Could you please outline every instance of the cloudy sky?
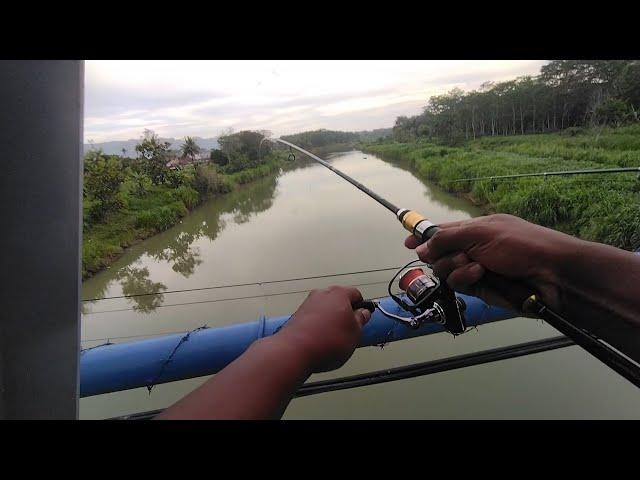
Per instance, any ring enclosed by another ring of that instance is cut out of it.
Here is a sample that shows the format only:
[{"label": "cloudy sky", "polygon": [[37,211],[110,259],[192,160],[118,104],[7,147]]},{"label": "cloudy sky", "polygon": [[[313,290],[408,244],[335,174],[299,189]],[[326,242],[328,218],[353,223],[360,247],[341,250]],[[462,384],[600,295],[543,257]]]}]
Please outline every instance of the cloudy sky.
[{"label": "cloudy sky", "polygon": [[414,115],[420,112],[430,96],[443,93],[455,87],[467,90],[477,88],[486,80],[498,81],[529,74],[537,74],[544,61],[439,61],[261,61],[85,61],[85,141],[92,140],[98,142],[139,138],[146,127],[165,137],[181,137],[186,136],[215,137],[224,129],[266,129],[280,135],[321,128],[354,131],[390,127],[398,115]]}]

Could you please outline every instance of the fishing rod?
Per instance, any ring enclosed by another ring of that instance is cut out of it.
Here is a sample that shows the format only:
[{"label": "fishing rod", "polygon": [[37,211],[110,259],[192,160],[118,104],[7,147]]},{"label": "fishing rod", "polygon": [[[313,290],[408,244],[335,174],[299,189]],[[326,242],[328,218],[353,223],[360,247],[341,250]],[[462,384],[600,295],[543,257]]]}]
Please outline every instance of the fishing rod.
[{"label": "fishing rod", "polygon": [[574,170],[546,172],[530,173],[507,175],[479,177],[464,178],[446,181],[442,181],[441,183],[455,183],[467,181],[494,180],[519,178],[532,177],[565,176],[572,175],[595,174],[622,173],[638,172],[640,176],[640,167],[621,167],[619,168],[597,169]]},{"label": "fishing rod", "polygon": [[[412,317],[402,317],[385,312],[378,303],[369,301],[357,306],[371,310],[377,308],[384,314],[399,321],[412,328],[418,328],[425,322],[441,322],[450,333],[457,335],[466,332],[466,323],[464,317],[465,305],[448,286],[446,282],[431,274],[426,274],[420,267],[409,268],[414,262],[410,262],[392,278],[388,285],[389,294],[404,310],[411,313]],[[488,287],[499,293],[516,309],[526,314],[541,318],[636,386],[640,388],[640,365],[620,353],[586,330],[579,328],[545,304],[533,290],[523,283],[511,280],[487,270],[481,281]],[[416,211],[398,207],[316,155],[290,142],[279,138],[271,139],[262,139],[282,144],[302,153],[337,174],[393,213],[404,227],[408,231],[422,243],[426,242],[438,232],[441,228]],[[392,284],[399,275],[398,285],[408,298],[404,299],[391,292]],[[292,152],[288,157],[296,159]]]}]

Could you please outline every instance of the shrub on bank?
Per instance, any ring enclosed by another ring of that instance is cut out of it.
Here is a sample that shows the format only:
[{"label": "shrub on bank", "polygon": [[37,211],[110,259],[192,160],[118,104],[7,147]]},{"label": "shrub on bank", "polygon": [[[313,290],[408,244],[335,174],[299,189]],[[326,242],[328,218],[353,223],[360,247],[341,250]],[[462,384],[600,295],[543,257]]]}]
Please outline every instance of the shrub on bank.
[{"label": "shrub on bank", "polygon": [[176,224],[179,219],[187,214],[188,211],[182,201],[176,201],[170,204],[154,208],[153,209],[141,212],[137,215],[136,222],[136,227],[142,228],[156,232],[164,231]]},{"label": "shrub on bank", "polygon": [[191,210],[200,203],[200,195],[197,191],[190,187],[185,185],[183,185],[171,191],[171,195],[173,199],[180,201],[185,205],[187,209]]},{"label": "shrub on bank", "polygon": [[82,274],[84,278],[90,273],[94,273],[100,270],[106,266],[110,257],[120,254],[124,250],[120,246],[111,244],[105,241],[93,239],[89,239],[83,243],[83,249]]},{"label": "shrub on bank", "polygon": [[266,163],[257,167],[240,171],[229,175],[230,179],[235,182],[239,184],[245,184],[257,179],[264,177],[276,171],[280,168],[279,164],[273,162],[269,162],[271,163]]},{"label": "shrub on bank", "polygon": [[193,180],[191,185],[201,196],[205,196],[231,192],[232,186],[228,179],[218,173],[214,168],[200,165],[195,168]]}]

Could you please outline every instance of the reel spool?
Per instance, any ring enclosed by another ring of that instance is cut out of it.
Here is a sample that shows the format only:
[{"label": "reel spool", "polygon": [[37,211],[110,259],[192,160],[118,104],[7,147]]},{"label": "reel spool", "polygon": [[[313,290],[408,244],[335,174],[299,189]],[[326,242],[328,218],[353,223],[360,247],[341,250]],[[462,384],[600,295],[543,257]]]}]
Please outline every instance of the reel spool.
[{"label": "reel spool", "polygon": [[[463,315],[466,306],[462,300],[456,297],[454,292],[447,285],[442,283],[432,272],[428,273],[420,266],[408,268],[420,260],[416,260],[409,263],[397,272],[388,284],[388,292],[391,298],[404,310],[411,313],[411,317],[406,317],[390,314],[384,310],[378,305],[383,314],[399,321],[412,328],[416,329],[425,323],[440,323],[451,333],[455,335],[462,333],[466,330],[466,323]],[[393,293],[392,288],[395,284],[397,278],[398,289],[405,294],[400,296]]]}]

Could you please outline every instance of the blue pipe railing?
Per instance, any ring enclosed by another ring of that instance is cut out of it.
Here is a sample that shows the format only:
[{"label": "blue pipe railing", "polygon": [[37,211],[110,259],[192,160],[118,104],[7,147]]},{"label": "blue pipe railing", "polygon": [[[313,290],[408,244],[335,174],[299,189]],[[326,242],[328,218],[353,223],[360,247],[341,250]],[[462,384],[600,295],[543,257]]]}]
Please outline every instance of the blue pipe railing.
[{"label": "blue pipe railing", "polygon": [[[273,334],[288,320],[289,316],[279,316],[224,327],[210,328],[204,327],[193,331],[131,342],[99,346],[81,351],[80,366],[80,396],[84,397],[143,387],[151,389],[153,385],[214,374],[236,359],[256,340]],[[412,330],[385,316],[377,309],[363,330],[359,347],[378,345],[399,340],[443,332],[442,324],[426,324],[416,330]],[[518,316],[514,312],[498,307],[490,306],[478,298],[463,295],[459,295],[467,305],[466,316],[468,325],[473,326]],[[381,299],[382,306],[391,313],[406,315],[392,299]]]}]

